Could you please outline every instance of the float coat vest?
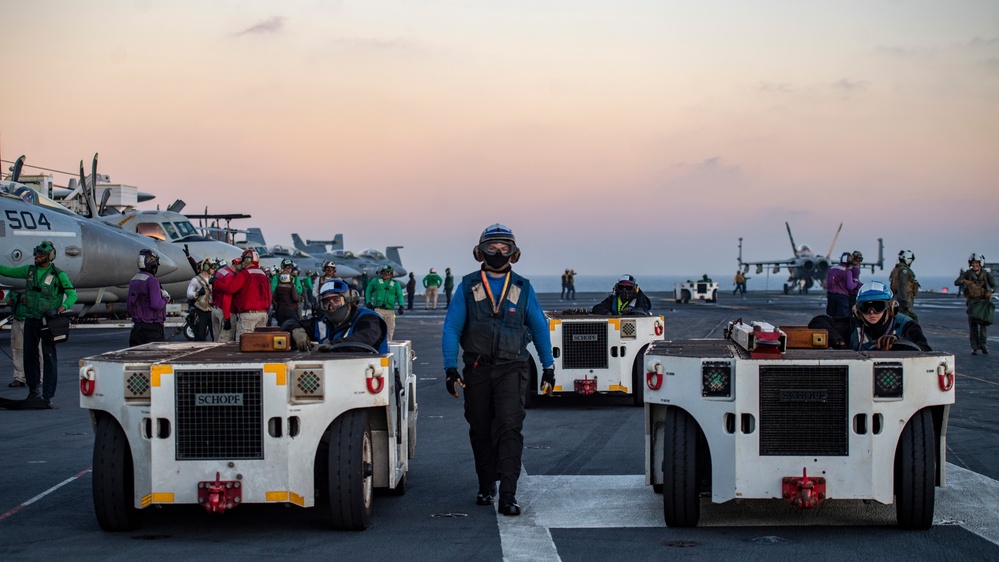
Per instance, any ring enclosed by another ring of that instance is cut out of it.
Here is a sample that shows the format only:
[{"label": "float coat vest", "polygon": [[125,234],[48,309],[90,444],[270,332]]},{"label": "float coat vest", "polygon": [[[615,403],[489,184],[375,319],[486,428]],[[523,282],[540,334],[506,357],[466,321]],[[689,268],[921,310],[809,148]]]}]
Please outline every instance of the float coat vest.
[{"label": "float coat vest", "polygon": [[[324,318],[321,322],[315,322],[315,339],[321,343],[328,342],[334,343],[337,338],[349,336],[354,332],[354,328],[358,319],[366,315],[373,315],[384,327],[385,323],[381,316],[369,309],[360,306],[353,321],[344,329],[338,331],[334,331],[334,326]],[[379,353],[386,354],[389,352],[386,332],[386,337],[381,339],[377,347]],[[320,333],[320,324],[326,324],[326,336]]]},{"label": "float coat vest", "polygon": [[29,318],[40,318],[44,315],[45,311],[57,309],[63,302],[63,290],[59,280],[61,271],[53,265],[49,265],[50,269],[40,283],[37,278],[37,266],[30,264],[25,289],[25,315]]},{"label": "float coat vest", "polygon": [[[877,348],[877,339],[871,340],[865,337],[863,333],[863,322],[851,333],[850,349],[862,351],[869,350],[873,350]],[[883,335],[894,335],[903,340],[903,330],[906,324],[912,319],[904,314],[898,313],[893,320],[893,326]]]},{"label": "float coat vest", "polygon": [[[494,315],[491,301],[483,284],[480,272],[471,273],[463,277],[461,284],[463,290],[467,313],[465,325],[461,335],[460,344],[465,353],[477,355],[495,362],[507,362],[527,359],[527,304],[531,282],[511,271],[508,291],[503,302],[499,303],[499,311]],[[501,295],[494,295],[497,299]]]}]

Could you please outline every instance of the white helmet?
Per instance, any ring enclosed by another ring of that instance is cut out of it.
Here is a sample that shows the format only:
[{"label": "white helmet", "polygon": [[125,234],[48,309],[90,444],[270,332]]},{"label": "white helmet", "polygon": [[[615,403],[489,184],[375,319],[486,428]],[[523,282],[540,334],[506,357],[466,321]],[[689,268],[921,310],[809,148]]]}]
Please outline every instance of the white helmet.
[{"label": "white helmet", "polygon": [[911,265],[914,259],[914,254],[909,250],[901,250],[898,255],[898,261],[908,266]]},{"label": "white helmet", "polygon": [[978,261],[980,264],[984,264],[985,260],[985,256],[981,254],[977,253],[973,253],[969,256],[968,260],[969,266],[973,262]]}]

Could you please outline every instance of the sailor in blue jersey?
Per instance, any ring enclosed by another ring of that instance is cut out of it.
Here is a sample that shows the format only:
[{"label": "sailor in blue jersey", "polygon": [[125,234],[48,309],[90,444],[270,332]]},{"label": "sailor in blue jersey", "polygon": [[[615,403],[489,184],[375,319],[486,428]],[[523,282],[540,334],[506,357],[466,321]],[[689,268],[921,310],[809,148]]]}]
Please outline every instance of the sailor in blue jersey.
[{"label": "sailor in blue jersey", "polygon": [[379,314],[357,305],[358,298],[354,295],[347,283],[339,278],[324,282],[319,292],[320,307],[310,319],[290,318],[281,325],[282,329],[290,333],[296,349],[300,351],[309,351],[312,347],[311,340],[321,342],[317,350],[323,352],[332,351],[359,352],[358,346],[342,345],[333,350],[335,344],[362,344],[372,348],[383,354],[388,353],[387,326]]},{"label": "sailor in blue jersey", "polygon": [[[473,251],[474,258],[483,264],[481,269],[462,278],[446,315],[442,337],[442,345],[447,391],[458,398],[458,387],[465,389],[464,407],[478,480],[477,505],[491,505],[496,495],[496,481],[499,480],[499,513],[512,516],[519,515],[520,509],[515,496],[520,473],[523,442],[524,400],[529,382],[529,357],[526,344],[532,339],[543,367],[540,389],[549,394],[554,386],[554,363],[548,322],[529,281],[513,272],[511,266],[519,259],[520,251],[511,230],[499,223],[485,229]],[[464,367],[460,375],[457,369],[458,344],[463,350],[462,358]]]}]

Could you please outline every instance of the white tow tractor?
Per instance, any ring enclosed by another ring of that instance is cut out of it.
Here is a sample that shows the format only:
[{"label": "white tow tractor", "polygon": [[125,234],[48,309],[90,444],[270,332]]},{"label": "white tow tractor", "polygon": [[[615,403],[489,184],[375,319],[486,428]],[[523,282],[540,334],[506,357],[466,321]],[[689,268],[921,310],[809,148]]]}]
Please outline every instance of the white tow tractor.
[{"label": "white tow tractor", "polygon": [[241,352],[236,344],[194,343],[153,343],[85,358],[80,361],[81,407],[89,410],[95,430],[93,469],[94,506],[99,524],[106,531],[131,530],[141,525],[141,509],[154,505],[200,504],[209,512],[220,513],[247,503],[278,503],[309,507],[328,504],[332,528],[362,531],[371,525],[373,490],[379,488],[398,496],[407,491],[409,461],[415,454],[417,410],[411,342],[390,342],[390,353],[352,349],[333,353],[284,351]]},{"label": "white tow tractor", "polygon": [[932,524],[935,486],[943,486],[949,409],[954,402],[954,355],[919,351],[901,342],[890,351],[826,350],[824,330],[778,329],[766,323],[731,322],[723,339],[654,342],[645,355],[646,483],[663,493],[664,519],[669,527],[697,526],[702,493],[715,504],[737,499],[782,499],[803,510],[829,500],[870,500],[895,505],[899,527],[925,529]]},{"label": "white tow tractor", "polygon": [[674,284],[674,296],[675,302],[686,304],[692,301],[701,301],[709,303],[713,303],[717,302],[717,298],[719,283],[707,280],[692,281],[688,280],[684,282],[678,282]]},{"label": "white tow tractor", "polygon": [[[650,342],[664,339],[664,316],[613,316],[548,312],[547,314],[553,351],[555,375],[554,394],[577,394],[581,395],[606,394],[632,395],[636,406],[644,404],[642,392],[644,387],[642,356]],[[531,356],[530,381],[527,398],[528,404],[540,394],[539,380],[542,366],[533,345],[529,345],[528,350]]]}]

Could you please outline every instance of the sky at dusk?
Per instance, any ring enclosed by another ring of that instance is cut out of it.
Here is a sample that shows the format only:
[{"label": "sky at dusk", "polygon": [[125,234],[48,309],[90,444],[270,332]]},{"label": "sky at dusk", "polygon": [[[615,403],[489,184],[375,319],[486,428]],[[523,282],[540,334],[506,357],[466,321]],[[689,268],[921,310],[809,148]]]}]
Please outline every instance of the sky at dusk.
[{"label": "sky at dusk", "polygon": [[3,83],[0,93],[0,156],[9,161],[24,153],[27,163],[71,172],[100,152],[100,172],[157,196],[147,209],[183,198],[189,212],[246,213],[254,217],[235,226],[261,226],[269,243],[289,244],[291,232],[322,239],[342,232],[348,249],[402,245],[403,264],[420,275],[432,266],[463,272],[476,266],[470,252],[484,226],[499,221],[514,229],[523,252],[522,274],[556,274],[570,266],[581,274],[655,274],[734,273],[740,236],[746,260],[785,259],[792,253],[783,222],[789,222],[796,242],[825,255],[840,222],[845,223],[833,253],[858,249],[873,257],[883,237],[889,270],[900,248],[914,251],[916,275],[955,274],[973,250],[999,262],[999,4],[986,0],[681,2],[661,0],[355,1],[0,1]]}]

